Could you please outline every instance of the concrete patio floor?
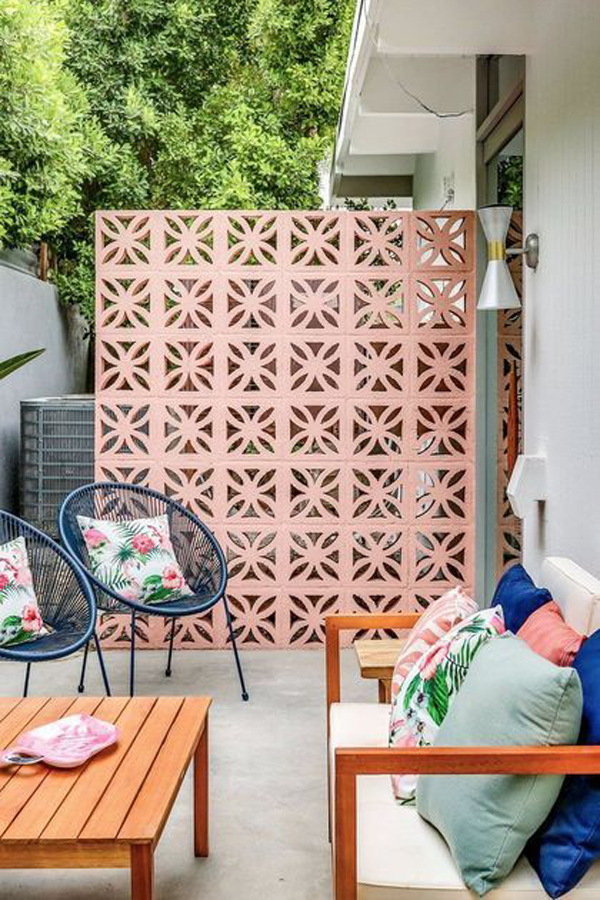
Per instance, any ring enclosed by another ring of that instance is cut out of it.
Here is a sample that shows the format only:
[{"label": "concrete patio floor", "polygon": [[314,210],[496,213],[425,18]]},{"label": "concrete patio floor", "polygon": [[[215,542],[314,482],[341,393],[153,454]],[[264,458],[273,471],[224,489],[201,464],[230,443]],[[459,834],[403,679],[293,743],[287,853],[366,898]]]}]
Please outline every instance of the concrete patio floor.
[{"label": "concrete patio floor", "polygon": [[[324,654],[320,651],[253,651],[242,654],[250,696],[248,704],[241,701],[233,660],[229,651],[183,651],[176,654],[173,678],[164,678],[165,653],[145,650],[137,655],[138,694],[208,694],[214,698],[211,714],[211,858],[195,860],[192,848],[191,780],[187,775],[156,853],[157,900],[331,900],[329,845],[327,839],[324,697]],[[122,870],[36,871],[3,871],[0,875],[0,898],[15,900],[99,900],[110,896],[115,900],[129,897],[129,872]],[[81,656],[64,661],[33,666],[30,694],[75,695]],[[345,696],[359,700],[376,699],[375,683],[360,682],[353,651],[344,651],[342,663]],[[105,654],[115,695],[127,691],[127,653],[115,651]],[[22,690],[23,667],[1,662],[0,694],[19,695]],[[90,657],[86,694],[102,694],[96,658]]]}]

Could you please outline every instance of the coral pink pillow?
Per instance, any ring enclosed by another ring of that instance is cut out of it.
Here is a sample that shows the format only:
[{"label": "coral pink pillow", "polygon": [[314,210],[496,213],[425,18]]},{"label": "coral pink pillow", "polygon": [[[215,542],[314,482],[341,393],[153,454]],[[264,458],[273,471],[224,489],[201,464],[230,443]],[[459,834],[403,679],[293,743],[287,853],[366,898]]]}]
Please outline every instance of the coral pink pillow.
[{"label": "coral pink pillow", "polygon": [[550,601],[529,616],[517,633],[518,637],[525,641],[529,647],[543,657],[559,666],[571,666],[574,658],[586,638],[577,632],[565,623],[560,609],[556,602]]},{"label": "coral pink pillow", "polygon": [[391,694],[393,702],[410,670],[423,653],[462,620],[474,614],[478,609],[477,604],[458,586],[447,592],[431,604],[412,629],[404,647],[396,663],[393,676]]}]

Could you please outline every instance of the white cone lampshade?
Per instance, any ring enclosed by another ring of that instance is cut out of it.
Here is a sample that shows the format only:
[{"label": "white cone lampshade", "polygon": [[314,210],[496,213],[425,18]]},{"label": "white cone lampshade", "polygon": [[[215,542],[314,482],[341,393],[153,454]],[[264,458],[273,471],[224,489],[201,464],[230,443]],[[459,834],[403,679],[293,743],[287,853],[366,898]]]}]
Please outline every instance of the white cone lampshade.
[{"label": "white cone lampshade", "polygon": [[485,310],[515,309],[520,308],[521,304],[506,262],[506,240],[512,214],[512,207],[495,205],[481,208],[478,213],[488,245],[488,263],[484,280],[480,294],[477,309]]},{"label": "white cone lampshade", "polygon": [[489,260],[484,280],[480,293],[477,306],[477,310],[491,310],[514,309],[520,308],[521,304],[509,270],[505,260]]}]

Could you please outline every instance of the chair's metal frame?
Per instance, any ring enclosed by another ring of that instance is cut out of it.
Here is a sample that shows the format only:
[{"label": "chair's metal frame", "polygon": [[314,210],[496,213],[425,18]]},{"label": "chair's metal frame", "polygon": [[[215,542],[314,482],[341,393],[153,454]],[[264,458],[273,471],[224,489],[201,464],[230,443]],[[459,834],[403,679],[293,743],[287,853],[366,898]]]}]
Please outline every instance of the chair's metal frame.
[{"label": "chair's metal frame", "polygon": [[[199,519],[180,504],[156,491],[136,485],[107,482],[97,482],[77,489],[67,496],[61,507],[58,520],[60,536],[66,548],[79,562],[95,590],[98,608],[109,613],[128,612],[131,617],[130,696],[135,694],[135,678],[136,618],[138,614],[163,616],[172,619],[166,673],[167,678],[172,674],[173,650],[176,620],[181,617],[207,613],[219,602],[223,603],[243,700],[249,699],[235,637],[233,622],[226,596],[228,572],[225,556],[215,536]],[[177,553],[178,535],[172,530],[175,524],[182,521],[195,530],[198,549],[209,551],[215,572],[208,574],[210,582],[214,574],[217,585],[208,593],[201,589],[207,585],[207,569],[200,569],[193,575],[192,559],[184,560],[177,557],[187,582],[194,594],[166,603],[149,605],[136,602],[124,597],[97,579],[90,569],[86,546],[77,521],[78,514],[100,519],[102,511],[117,513],[133,509],[140,518],[168,514],[171,528],[171,539]],[[84,683],[86,657],[84,656],[81,684]]]},{"label": "chair's metal frame", "polygon": [[106,693],[109,697],[111,692],[101,648],[95,628],[97,611],[94,594],[83,568],[64,549],[43,532],[16,516],[0,510],[0,546],[19,537],[24,538],[41,616],[50,633],[45,636],[19,644],[0,646],[0,658],[26,663],[23,697],[28,695],[32,663],[60,659],[77,652],[81,647],[85,647],[84,662],[90,642],[94,641]]}]

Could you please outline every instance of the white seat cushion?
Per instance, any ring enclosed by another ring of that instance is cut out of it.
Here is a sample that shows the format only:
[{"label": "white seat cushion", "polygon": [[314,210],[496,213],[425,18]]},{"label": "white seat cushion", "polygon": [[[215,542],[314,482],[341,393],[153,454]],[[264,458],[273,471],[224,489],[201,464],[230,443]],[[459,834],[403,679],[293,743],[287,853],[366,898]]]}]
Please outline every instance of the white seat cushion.
[{"label": "white seat cushion", "polygon": [[600,627],[600,581],[568,558],[548,557],[543,562],[540,575],[540,584],[548,589],[561,610],[565,621],[580,634],[590,634]]},{"label": "white seat cushion", "polygon": [[[393,795],[390,778],[386,776],[359,776],[357,793],[358,813],[358,844],[359,900],[455,900],[459,898],[474,900],[475,895],[465,888],[446,844],[436,829],[421,819],[414,806],[403,806],[397,803]],[[331,730],[330,753],[341,747],[386,747],[388,739],[389,706],[381,704],[348,704],[333,704],[330,718]],[[547,896],[530,864],[522,857],[516,867],[500,888],[485,896],[490,900],[547,900]],[[600,863],[596,863],[577,889],[564,896],[590,900],[600,899]]]}]

